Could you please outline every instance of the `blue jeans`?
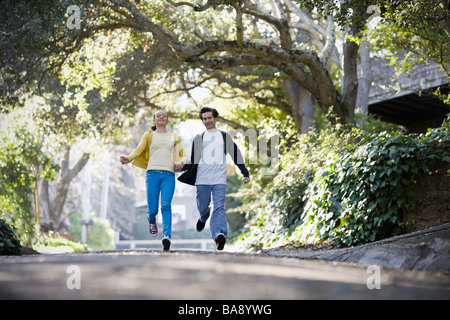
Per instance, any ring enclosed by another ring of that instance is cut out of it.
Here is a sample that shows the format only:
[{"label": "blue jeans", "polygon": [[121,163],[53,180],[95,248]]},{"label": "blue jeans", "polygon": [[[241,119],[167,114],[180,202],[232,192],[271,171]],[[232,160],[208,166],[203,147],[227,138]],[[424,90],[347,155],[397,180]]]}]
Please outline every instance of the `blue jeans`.
[{"label": "blue jeans", "polygon": [[200,213],[200,220],[205,224],[210,216],[210,209],[211,195],[212,193],[213,205],[213,210],[210,223],[211,236],[215,240],[220,232],[227,236],[227,224],[226,213],[224,208],[225,202],[226,188],[226,184],[218,184],[216,185],[197,185],[197,206]]},{"label": "blue jeans", "polygon": [[172,216],[171,204],[175,188],[175,176],[173,172],[148,170],[146,173],[146,183],[147,197],[148,211],[147,216],[149,223],[156,223],[156,216],[158,212],[159,199],[161,193],[161,209],[163,225],[163,235],[171,238]]}]

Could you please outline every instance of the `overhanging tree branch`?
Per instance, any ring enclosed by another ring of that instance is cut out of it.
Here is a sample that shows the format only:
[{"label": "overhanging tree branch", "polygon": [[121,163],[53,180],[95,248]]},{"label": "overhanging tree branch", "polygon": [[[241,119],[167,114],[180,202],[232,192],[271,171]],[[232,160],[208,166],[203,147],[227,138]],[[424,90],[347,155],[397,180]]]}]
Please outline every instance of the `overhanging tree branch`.
[{"label": "overhanging tree branch", "polygon": [[[291,50],[283,48],[258,44],[244,41],[241,46],[235,41],[204,41],[195,45],[191,45],[181,42],[163,26],[154,23],[141,12],[134,4],[127,0],[109,0],[113,3],[128,10],[135,21],[147,31],[152,33],[155,37],[161,41],[166,41],[180,60],[191,63],[198,63],[208,68],[216,69],[241,65],[274,65],[274,60],[291,65],[306,65],[311,73],[309,80],[313,79],[319,89],[311,92],[326,108],[337,106],[336,97],[336,91],[327,71],[324,67],[318,56],[315,52],[308,50]],[[210,57],[206,54],[220,53],[226,51],[237,56],[223,58],[219,57]],[[295,68],[291,68],[291,76]]]},{"label": "overhanging tree branch", "polygon": [[[166,110],[167,114],[171,117],[181,119],[185,118],[190,119],[198,119],[198,113],[197,111],[180,113],[171,111],[170,110]],[[245,131],[249,130],[249,128],[241,124],[231,120],[225,118],[221,116],[219,116],[219,121],[226,124],[231,127],[237,130],[241,129],[241,130]],[[138,100],[144,104],[147,107],[153,110],[163,109],[162,108],[148,99],[144,97],[138,97]]]}]

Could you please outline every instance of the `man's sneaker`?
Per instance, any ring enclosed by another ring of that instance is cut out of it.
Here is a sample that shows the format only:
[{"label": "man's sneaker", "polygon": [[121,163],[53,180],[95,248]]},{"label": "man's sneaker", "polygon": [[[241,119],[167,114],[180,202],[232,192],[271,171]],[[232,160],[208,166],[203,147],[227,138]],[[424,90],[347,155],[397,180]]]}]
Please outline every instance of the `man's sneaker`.
[{"label": "man's sneaker", "polygon": [[226,242],[226,238],[224,234],[222,233],[220,233],[215,240],[217,248],[217,250],[223,250]]},{"label": "man's sneaker", "polygon": [[197,222],[196,228],[198,232],[202,231],[204,229],[205,225],[206,224],[199,219]]},{"label": "man's sneaker", "polygon": [[156,237],[158,233],[158,231],[157,224],[155,223],[149,223],[149,230],[150,234],[152,237]]},{"label": "man's sneaker", "polygon": [[166,236],[164,236],[162,240],[163,247],[164,251],[166,251],[170,250],[171,242],[171,240]]}]

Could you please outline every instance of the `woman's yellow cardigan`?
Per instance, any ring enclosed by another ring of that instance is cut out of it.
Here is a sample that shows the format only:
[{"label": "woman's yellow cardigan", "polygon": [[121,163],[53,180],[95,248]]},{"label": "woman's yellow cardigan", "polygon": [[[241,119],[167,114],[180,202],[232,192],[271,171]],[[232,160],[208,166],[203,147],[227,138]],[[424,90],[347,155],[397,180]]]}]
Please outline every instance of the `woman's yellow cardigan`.
[{"label": "woman's yellow cardigan", "polygon": [[[151,141],[154,133],[150,130],[147,131],[143,132],[143,136],[138,146],[132,151],[128,157],[132,164],[143,169],[147,169],[149,157],[149,153]],[[184,152],[181,141],[178,135],[174,132],[171,132],[174,139],[173,162],[183,162],[183,166],[187,161],[187,158]],[[177,172],[181,172],[183,170],[174,170]]]}]

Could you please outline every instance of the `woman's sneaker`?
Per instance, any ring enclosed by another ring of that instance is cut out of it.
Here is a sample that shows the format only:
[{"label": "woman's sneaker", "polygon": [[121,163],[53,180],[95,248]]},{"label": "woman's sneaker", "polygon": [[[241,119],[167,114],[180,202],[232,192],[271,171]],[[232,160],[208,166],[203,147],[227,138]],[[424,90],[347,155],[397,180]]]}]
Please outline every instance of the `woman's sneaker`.
[{"label": "woman's sneaker", "polygon": [[156,237],[158,233],[158,231],[157,224],[155,223],[149,223],[149,230],[150,234],[152,237]]},{"label": "woman's sneaker", "polygon": [[164,236],[162,240],[163,247],[164,251],[166,251],[170,250],[171,242],[171,240],[166,236]]}]

